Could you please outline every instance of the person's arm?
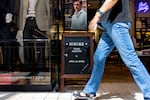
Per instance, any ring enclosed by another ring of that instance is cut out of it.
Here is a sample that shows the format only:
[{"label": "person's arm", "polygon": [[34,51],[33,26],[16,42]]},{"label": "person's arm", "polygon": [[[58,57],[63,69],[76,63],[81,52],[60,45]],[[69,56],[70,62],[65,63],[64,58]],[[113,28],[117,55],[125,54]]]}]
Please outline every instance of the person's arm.
[{"label": "person's arm", "polygon": [[102,6],[100,7],[91,21],[89,25],[89,30],[91,30],[91,31],[95,29],[95,25],[96,26],[98,21],[99,21],[102,14],[104,14],[114,6],[118,1],[119,0],[105,0]]}]

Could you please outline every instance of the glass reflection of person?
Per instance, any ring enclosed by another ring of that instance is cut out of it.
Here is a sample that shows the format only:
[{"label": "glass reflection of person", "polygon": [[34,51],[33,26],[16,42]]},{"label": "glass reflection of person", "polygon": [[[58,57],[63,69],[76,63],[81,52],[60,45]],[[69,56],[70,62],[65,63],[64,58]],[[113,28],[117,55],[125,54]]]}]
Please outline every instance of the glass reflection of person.
[{"label": "glass reflection of person", "polygon": [[87,12],[82,9],[82,0],[73,0],[73,4],[74,12],[71,19],[71,30],[87,30]]}]

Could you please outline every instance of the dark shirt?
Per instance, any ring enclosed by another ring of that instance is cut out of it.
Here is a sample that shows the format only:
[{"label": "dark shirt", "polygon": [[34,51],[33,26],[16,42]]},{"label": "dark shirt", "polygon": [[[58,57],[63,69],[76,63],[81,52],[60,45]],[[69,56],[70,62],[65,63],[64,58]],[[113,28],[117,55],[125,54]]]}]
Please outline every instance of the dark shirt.
[{"label": "dark shirt", "polygon": [[[118,1],[113,8],[108,11],[108,12],[103,15],[102,16],[100,22],[106,21],[110,21],[111,23],[120,22],[131,22],[132,20],[131,21],[130,11],[129,4],[129,0],[118,0]],[[100,1],[100,7],[102,5],[103,1],[103,0]]]}]

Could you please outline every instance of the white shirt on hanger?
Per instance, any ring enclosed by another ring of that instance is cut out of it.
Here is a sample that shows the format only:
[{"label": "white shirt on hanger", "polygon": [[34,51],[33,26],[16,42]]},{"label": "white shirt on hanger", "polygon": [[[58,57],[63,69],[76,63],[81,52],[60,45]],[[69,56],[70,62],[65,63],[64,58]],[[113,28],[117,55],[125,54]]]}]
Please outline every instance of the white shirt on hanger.
[{"label": "white shirt on hanger", "polygon": [[30,16],[35,17],[36,17],[36,7],[38,0],[29,0],[28,5],[28,11],[27,9],[28,13],[27,11],[27,17],[32,17]]}]

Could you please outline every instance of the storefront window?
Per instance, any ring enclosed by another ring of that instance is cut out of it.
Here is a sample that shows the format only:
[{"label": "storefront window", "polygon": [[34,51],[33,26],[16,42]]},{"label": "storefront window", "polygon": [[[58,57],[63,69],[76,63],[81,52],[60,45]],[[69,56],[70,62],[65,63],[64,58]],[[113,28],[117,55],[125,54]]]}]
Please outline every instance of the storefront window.
[{"label": "storefront window", "polygon": [[[58,58],[55,55],[52,59],[52,45],[56,47],[55,52],[57,49],[57,45],[53,45],[53,42],[50,42],[54,39],[55,40],[54,36],[56,32],[56,29],[54,32],[54,26],[55,22],[53,17],[54,15],[54,8],[57,6],[55,5],[57,1],[53,0],[14,0],[14,2],[9,2],[11,6],[9,6],[12,11],[11,11],[7,15],[7,21],[8,22],[4,21],[0,25],[0,39],[1,37],[0,46],[0,83],[2,86],[5,85],[15,85],[22,86],[31,85],[35,86],[42,85],[51,86],[52,82],[55,77],[55,69],[56,65],[54,59]],[[6,9],[8,9],[5,3],[1,3],[0,7],[0,11],[1,15],[0,16],[0,20],[4,20],[6,16],[5,17],[1,12],[3,12],[4,10],[4,14],[5,16],[5,8]],[[11,17],[12,15],[12,19],[11,21]],[[49,90],[50,90],[50,86],[49,89],[47,88]],[[53,80],[52,78],[53,75]]]}]

